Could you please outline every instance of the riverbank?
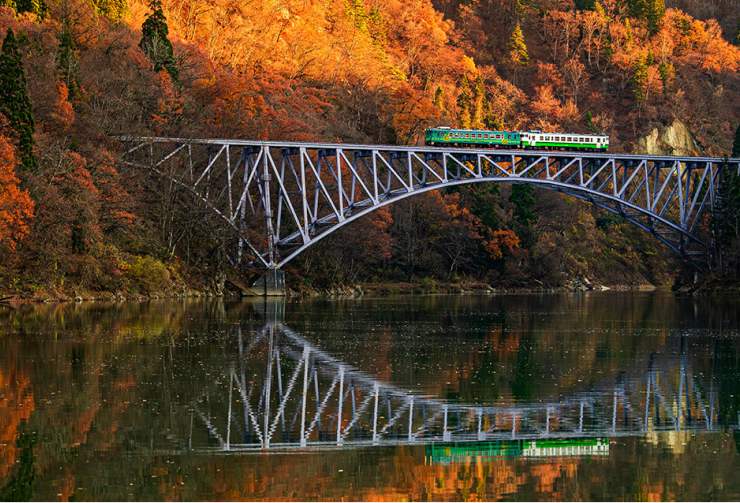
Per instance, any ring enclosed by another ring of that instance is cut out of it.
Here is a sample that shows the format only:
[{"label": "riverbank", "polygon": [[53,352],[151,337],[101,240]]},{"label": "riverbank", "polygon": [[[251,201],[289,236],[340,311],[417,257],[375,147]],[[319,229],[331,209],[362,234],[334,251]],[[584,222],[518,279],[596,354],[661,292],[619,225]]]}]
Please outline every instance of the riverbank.
[{"label": "riverbank", "polygon": [[[285,296],[293,298],[323,298],[404,295],[424,295],[433,294],[456,295],[479,294],[534,293],[578,292],[589,291],[652,291],[663,288],[647,283],[626,285],[602,285],[583,278],[559,287],[547,287],[543,285],[510,287],[503,287],[481,282],[439,282],[428,279],[416,282],[374,283],[360,283],[353,285],[338,285],[327,288],[302,287],[298,288],[289,288]],[[38,290],[34,292],[26,291],[0,291],[0,303],[39,303],[62,302],[102,301],[113,302],[153,300],[171,298],[206,298],[221,297],[232,298],[244,296],[244,291],[228,281],[226,287],[220,291],[213,289],[196,290],[185,287],[178,289],[170,289],[144,294],[133,292],[100,292],[80,291],[70,294]]]}]

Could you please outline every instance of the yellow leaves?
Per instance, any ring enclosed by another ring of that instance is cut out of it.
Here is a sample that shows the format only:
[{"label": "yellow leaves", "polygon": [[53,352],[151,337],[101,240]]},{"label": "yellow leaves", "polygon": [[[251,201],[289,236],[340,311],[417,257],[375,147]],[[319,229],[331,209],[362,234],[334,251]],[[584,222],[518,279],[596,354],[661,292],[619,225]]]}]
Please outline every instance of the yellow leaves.
[{"label": "yellow leaves", "polygon": [[461,64],[465,73],[478,74],[474,60],[466,55],[462,55]]}]

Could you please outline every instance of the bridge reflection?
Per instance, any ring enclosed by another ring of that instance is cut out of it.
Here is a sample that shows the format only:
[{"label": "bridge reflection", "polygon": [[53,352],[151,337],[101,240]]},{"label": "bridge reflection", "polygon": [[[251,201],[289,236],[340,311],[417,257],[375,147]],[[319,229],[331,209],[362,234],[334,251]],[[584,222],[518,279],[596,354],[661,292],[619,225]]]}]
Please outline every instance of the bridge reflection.
[{"label": "bridge reflection", "polygon": [[[635,362],[628,371],[604,378],[603,382],[582,391],[525,402],[510,399],[495,403],[459,403],[410,391],[363,372],[321,349],[282,323],[276,322],[250,332],[239,323],[231,326],[228,336],[236,341],[233,357],[201,366],[204,385],[195,392],[193,401],[171,411],[168,446],[174,449],[217,452],[255,452],[398,445],[457,446],[485,442],[482,450],[493,451],[515,447],[522,451],[576,456],[586,444],[597,453],[608,449],[608,438],[643,435],[666,431],[706,432],[739,425],[721,425],[715,375],[695,371],[688,353],[675,356],[656,354]],[[432,458],[442,452],[429,447]]]}]

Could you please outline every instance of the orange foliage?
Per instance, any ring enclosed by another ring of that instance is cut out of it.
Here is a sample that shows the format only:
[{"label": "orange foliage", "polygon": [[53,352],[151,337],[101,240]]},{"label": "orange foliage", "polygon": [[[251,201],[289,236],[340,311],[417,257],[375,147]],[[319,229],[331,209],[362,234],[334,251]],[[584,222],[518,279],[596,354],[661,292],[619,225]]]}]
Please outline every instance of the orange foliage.
[{"label": "orange foliage", "polygon": [[34,204],[27,191],[19,189],[19,180],[15,175],[14,170],[16,163],[16,157],[10,144],[5,137],[0,137],[0,249],[5,249],[2,255],[7,262],[14,255],[17,243],[29,233],[29,223],[34,213]]},{"label": "orange foliage", "polygon": [[490,257],[496,260],[502,258],[504,251],[513,252],[513,250],[519,247],[519,239],[513,231],[509,230],[498,230],[493,232],[493,236],[491,240],[485,242],[484,246]]}]

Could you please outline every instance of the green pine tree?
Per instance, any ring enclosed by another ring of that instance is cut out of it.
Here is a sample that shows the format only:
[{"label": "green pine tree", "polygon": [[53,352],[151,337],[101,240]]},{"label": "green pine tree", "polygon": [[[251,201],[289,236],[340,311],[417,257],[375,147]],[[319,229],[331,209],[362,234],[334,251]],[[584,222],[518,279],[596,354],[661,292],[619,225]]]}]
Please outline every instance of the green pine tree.
[{"label": "green pine tree", "polygon": [[598,131],[593,123],[593,115],[591,111],[587,111],[585,116],[584,123],[588,132],[592,133],[596,133]]},{"label": "green pine tree", "polygon": [[626,39],[629,43],[633,40],[633,36],[632,31],[631,24],[628,18],[625,18],[624,24],[626,31]]},{"label": "green pine tree", "polygon": [[0,7],[7,7],[11,9],[15,12],[17,12],[17,5],[15,1],[16,0],[0,0]]},{"label": "green pine tree", "polygon": [[632,91],[637,101],[645,101],[646,97],[645,86],[647,82],[647,67],[641,55],[638,57],[634,64],[632,82]]},{"label": "green pine tree", "polygon": [[492,113],[491,106],[489,100],[484,92],[482,100],[483,126],[487,129],[493,129],[496,121],[495,117]]},{"label": "green pine tree", "polygon": [[457,102],[460,128],[469,128],[471,121],[471,98],[469,82],[466,74],[463,74],[460,85],[460,91],[458,95]]},{"label": "green pine tree", "polygon": [[525,65],[529,63],[529,58],[526,43],[525,45],[523,33],[519,24],[517,24],[509,40],[508,46],[511,51],[512,59],[515,65]]},{"label": "green pine tree", "polygon": [[593,10],[594,10],[595,4],[595,0],[575,0],[574,3],[576,9],[584,11]]},{"label": "green pine tree", "polygon": [[66,86],[69,91],[69,97],[72,98],[79,89],[77,82],[79,62],[76,53],[76,47],[68,27],[64,27],[62,33],[56,59],[57,61],[57,71],[58,77]]},{"label": "green pine tree", "polygon": [[648,0],[646,7],[646,17],[650,34],[653,35],[658,32],[662,24],[662,20],[666,11],[665,0]]},{"label": "green pine tree", "polygon": [[47,7],[43,0],[15,0],[16,7],[15,9],[18,14],[25,13],[31,13],[36,15],[42,19],[46,17],[47,11]]},{"label": "green pine tree", "polygon": [[349,18],[353,20],[356,28],[362,32],[368,34],[368,29],[367,25],[368,17],[363,0],[346,0],[345,7],[346,13]]},{"label": "green pine tree", "polygon": [[653,54],[651,49],[649,48],[647,57],[646,61],[646,65],[649,67],[654,65],[655,61]]},{"label": "green pine tree", "polygon": [[126,0],[93,0],[92,4],[95,9],[97,14],[104,16],[111,21],[118,22],[124,19],[124,18],[129,12],[129,7]]},{"label": "green pine tree", "polygon": [[26,91],[26,79],[21,55],[14,32],[9,28],[4,39],[0,59],[0,111],[7,119],[11,128],[15,131],[18,139],[19,163],[22,170],[36,172],[38,167],[38,161],[33,151],[35,126],[35,121],[33,115],[33,108]]},{"label": "green pine tree", "polygon": [[740,124],[736,130],[733,144],[731,157],[736,158],[740,158]]},{"label": "green pine tree", "polygon": [[471,117],[471,122],[475,128],[481,128],[483,120],[485,119],[484,100],[487,101],[485,94],[485,86],[481,76],[479,73],[473,91],[473,97]]},{"label": "green pine tree", "polygon": [[154,66],[154,70],[158,72],[164,69],[168,72],[173,81],[177,82],[179,75],[179,71],[174,57],[174,53],[172,45],[168,38],[168,28],[161,4],[161,0],[151,0],[150,7],[152,12],[145,21],[142,26],[142,39],[139,46],[152,62]]},{"label": "green pine tree", "polygon": [[433,101],[433,104],[439,108],[440,110],[444,110],[444,89],[440,86],[439,85],[437,89],[436,89]]},{"label": "green pine tree", "polygon": [[520,240],[521,247],[525,249],[530,249],[537,242],[537,234],[534,225],[537,221],[537,217],[533,210],[535,202],[534,190],[531,185],[517,184],[512,187],[509,201],[514,204],[513,214],[515,231]]},{"label": "green pine tree", "polygon": [[367,25],[369,33],[372,38],[375,45],[382,46],[387,43],[387,34],[386,23],[377,7],[372,6],[367,18]]}]

